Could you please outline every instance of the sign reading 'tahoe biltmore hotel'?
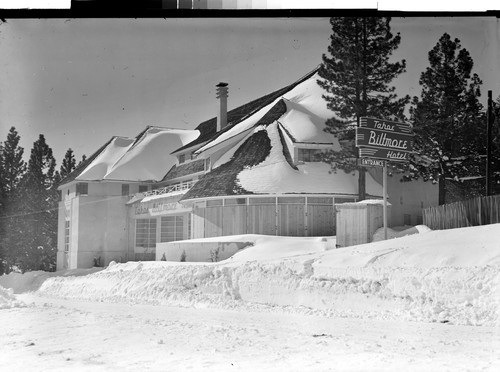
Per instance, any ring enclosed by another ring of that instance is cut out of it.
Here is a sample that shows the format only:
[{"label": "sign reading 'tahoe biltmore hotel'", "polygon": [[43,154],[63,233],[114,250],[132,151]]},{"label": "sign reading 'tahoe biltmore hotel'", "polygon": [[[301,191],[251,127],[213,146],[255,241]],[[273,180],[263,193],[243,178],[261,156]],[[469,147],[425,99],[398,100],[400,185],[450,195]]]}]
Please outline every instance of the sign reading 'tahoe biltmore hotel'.
[{"label": "sign reading 'tahoe biltmore hotel'", "polygon": [[413,150],[413,135],[411,126],[408,124],[379,119],[362,117],[360,120],[360,125],[356,129],[356,145],[359,149],[359,157],[363,158],[380,159],[388,161],[408,161],[408,156]]}]

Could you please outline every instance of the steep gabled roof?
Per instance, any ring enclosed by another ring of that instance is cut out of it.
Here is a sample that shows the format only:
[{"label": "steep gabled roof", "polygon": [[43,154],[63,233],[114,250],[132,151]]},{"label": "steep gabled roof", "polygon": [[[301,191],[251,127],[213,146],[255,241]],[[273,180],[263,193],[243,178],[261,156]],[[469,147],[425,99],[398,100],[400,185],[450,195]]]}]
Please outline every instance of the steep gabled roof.
[{"label": "steep gabled roof", "polygon": [[[305,163],[295,166],[293,162],[280,125],[277,120],[267,125],[262,125],[254,129],[254,133],[245,141],[239,144],[231,159],[205,175],[180,199],[184,201],[195,199],[236,195],[265,194],[308,194],[357,195],[357,179],[354,174],[341,171],[330,173],[330,165],[323,163]],[[367,193],[372,196],[381,196],[382,187],[368,174],[367,179]]]},{"label": "steep gabled roof", "polygon": [[64,179],[60,185],[73,181],[126,181],[130,182],[151,181],[159,181],[164,178],[167,171],[177,161],[169,154],[170,150],[190,142],[199,135],[199,131],[167,128],[155,126],[148,126],[134,138],[114,136],[104,145]]},{"label": "steep gabled roof", "polygon": [[218,133],[216,129],[217,125],[217,118],[215,117],[200,123],[196,128],[201,133],[198,138],[184,146],[171,153],[173,154],[182,151],[186,149],[215,139],[246,118],[252,115],[257,111],[268,105],[291,90],[299,84],[313,76],[319,68],[318,67],[297,81],[285,87],[263,96],[229,111],[227,117],[227,126]]},{"label": "steep gabled roof", "polygon": [[87,168],[89,164],[93,162],[98,155],[117,137],[115,136],[114,136],[109,140],[101,147],[84,161],[79,164],[74,170],[63,179],[60,181],[59,186],[69,183],[73,181]]},{"label": "steep gabled roof", "polygon": [[237,150],[231,160],[206,174],[183,196],[182,200],[219,196],[245,194],[252,194],[237,185],[236,179],[239,173],[246,167],[255,165],[261,163],[268,155],[271,148],[270,141],[265,130],[260,130],[255,133],[244,142]]}]

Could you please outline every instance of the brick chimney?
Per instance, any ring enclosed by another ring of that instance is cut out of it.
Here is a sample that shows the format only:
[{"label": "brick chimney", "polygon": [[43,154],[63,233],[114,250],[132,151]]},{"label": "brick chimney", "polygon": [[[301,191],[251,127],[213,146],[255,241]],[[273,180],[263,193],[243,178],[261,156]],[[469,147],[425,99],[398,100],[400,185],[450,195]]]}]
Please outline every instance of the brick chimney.
[{"label": "brick chimney", "polygon": [[219,111],[217,119],[217,132],[223,129],[227,124],[227,111],[228,83],[221,82],[216,85],[216,96],[220,101]]}]

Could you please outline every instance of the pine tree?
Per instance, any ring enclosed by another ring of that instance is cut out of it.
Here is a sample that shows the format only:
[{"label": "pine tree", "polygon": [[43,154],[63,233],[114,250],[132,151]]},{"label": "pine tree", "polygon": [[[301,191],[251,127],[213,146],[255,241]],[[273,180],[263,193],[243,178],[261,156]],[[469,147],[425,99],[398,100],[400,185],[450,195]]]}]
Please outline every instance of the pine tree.
[{"label": "pine tree", "polygon": [[411,111],[412,119],[416,136],[415,141],[415,149],[420,154],[412,165],[412,176],[419,176],[439,183],[439,204],[444,204],[446,200],[445,180],[467,176],[483,174],[484,161],[482,157],[486,152],[484,144],[486,120],[481,103],[479,103],[481,80],[476,73],[472,75],[473,61],[468,51],[462,47],[458,39],[452,40],[449,34],[445,33],[428,55],[430,65],[421,75],[419,82],[422,87],[420,99],[414,96]]},{"label": "pine tree", "polygon": [[18,185],[26,170],[26,164],[23,159],[24,149],[19,146],[20,137],[15,127],[11,127],[6,140],[3,146],[3,176],[1,181],[7,195],[12,194]]},{"label": "pine tree", "polygon": [[20,136],[14,127],[11,127],[4,143],[0,151],[1,155],[0,160],[0,189],[2,194],[0,204],[0,273],[7,273],[11,271],[16,256],[18,239],[15,233],[17,227],[16,220],[18,196],[17,193],[20,182],[26,171],[26,165],[23,159],[24,149],[19,146]]},{"label": "pine tree", "polygon": [[326,122],[326,131],[337,136],[342,144],[342,150],[338,152],[330,151],[323,159],[331,164],[332,170],[343,169],[347,172],[357,168],[359,172],[359,200],[366,199],[365,169],[353,163],[356,153],[353,142],[355,129],[360,117],[367,116],[385,119],[404,120],[404,109],[409,100],[409,96],[399,99],[394,92],[395,88],[389,85],[393,79],[406,70],[406,64],[405,60],[398,62],[389,62],[389,58],[399,45],[401,40],[399,33],[395,36],[391,33],[390,23],[391,19],[387,17],[374,18],[362,17],[344,17],[340,18],[331,18],[332,33],[328,49],[329,55],[324,54],[319,74],[322,79],[317,83],[326,90],[327,94],[323,96],[334,116]]},{"label": "pine tree", "polygon": [[73,171],[76,167],[76,160],[73,151],[70,147],[66,152],[63,160],[61,165],[59,174],[61,178],[62,179],[63,179]]},{"label": "pine tree", "polygon": [[18,221],[20,233],[19,239],[20,245],[17,259],[19,267],[23,272],[27,270],[46,270],[50,271],[55,269],[57,246],[57,192],[54,180],[56,163],[51,149],[46,143],[44,136],[40,135],[38,140],[34,144],[32,148],[27,171],[20,184],[20,196],[18,208],[23,220]]}]

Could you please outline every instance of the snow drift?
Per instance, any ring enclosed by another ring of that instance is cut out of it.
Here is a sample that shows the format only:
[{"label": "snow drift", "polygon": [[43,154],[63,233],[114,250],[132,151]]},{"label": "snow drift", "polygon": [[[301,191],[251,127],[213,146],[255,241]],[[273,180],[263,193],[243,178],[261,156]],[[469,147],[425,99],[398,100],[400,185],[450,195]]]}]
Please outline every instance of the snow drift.
[{"label": "snow drift", "polygon": [[11,288],[7,289],[1,286],[0,287],[0,309],[4,309],[18,307],[25,307],[26,305],[21,301],[17,299],[13,293],[14,292]]},{"label": "snow drift", "polygon": [[472,325],[499,325],[500,305],[500,243],[497,238],[500,234],[500,224],[441,231],[427,231],[421,227],[421,233],[380,242],[333,250],[331,239],[254,236],[254,246],[241,251],[228,260],[216,263],[132,262],[121,264],[113,263],[106,269],[84,276],[59,276],[47,278],[41,285],[38,294],[45,296],[96,301],[163,304],[191,307],[254,308],[270,305],[293,311],[352,318],[392,319]]}]

